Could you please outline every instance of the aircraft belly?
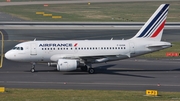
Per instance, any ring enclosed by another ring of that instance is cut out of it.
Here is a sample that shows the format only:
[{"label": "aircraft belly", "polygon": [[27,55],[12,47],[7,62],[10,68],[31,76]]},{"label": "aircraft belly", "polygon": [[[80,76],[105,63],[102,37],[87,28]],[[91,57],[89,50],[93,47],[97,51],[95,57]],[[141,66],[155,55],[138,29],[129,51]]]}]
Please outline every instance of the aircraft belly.
[{"label": "aircraft belly", "polygon": [[104,62],[113,61],[120,60],[128,58],[129,57],[124,55],[122,56],[111,56],[103,58],[97,59],[96,58],[95,63],[99,63]]}]

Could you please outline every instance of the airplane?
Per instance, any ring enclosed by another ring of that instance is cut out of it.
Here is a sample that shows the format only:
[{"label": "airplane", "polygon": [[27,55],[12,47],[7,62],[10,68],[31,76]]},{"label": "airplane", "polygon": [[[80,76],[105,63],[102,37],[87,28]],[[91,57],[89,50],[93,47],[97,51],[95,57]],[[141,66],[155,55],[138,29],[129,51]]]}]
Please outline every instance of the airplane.
[{"label": "airplane", "polygon": [[92,66],[92,64],[99,63],[114,61],[131,58],[134,57],[161,50],[167,48],[172,47],[172,44],[168,42],[161,41],[162,36],[167,15],[169,7],[169,4],[161,4],[159,7],[143,26],[134,37],[131,38],[126,40],[112,40],[114,39],[108,40],[38,40],[23,42],[18,44],[13,48],[7,52],[5,53],[5,57],[10,60],[24,62],[28,62],[32,63],[31,73],[35,72],[35,67],[36,63],[48,63],[48,66],[56,66],[58,71],[66,71],[66,72],[75,70],[80,67],[82,71],[86,71],[90,74],[94,74],[95,70]]}]

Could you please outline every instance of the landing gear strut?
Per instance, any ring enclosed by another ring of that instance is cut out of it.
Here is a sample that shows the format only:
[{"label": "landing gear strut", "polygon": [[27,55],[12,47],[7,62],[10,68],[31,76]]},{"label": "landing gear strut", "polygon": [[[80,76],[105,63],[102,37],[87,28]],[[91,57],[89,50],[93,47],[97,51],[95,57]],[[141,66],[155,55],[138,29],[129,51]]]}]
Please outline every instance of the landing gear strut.
[{"label": "landing gear strut", "polygon": [[36,63],[33,62],[32,65],[31,72],[34,73],[35,71],[35,67]]},{"label": "landing gear strut", "polygon": [[94,74],[95,73],[95,69],[91,67],[93,66],[91,64],[87,64],[89,65],[86,65],[88,69],[88,73],[90,74]]},{"label": "landing gear strut", "polygon": [[83,66],[82,68],[81,66],[81,71],[86,72],[88,70],[87,66]]}]

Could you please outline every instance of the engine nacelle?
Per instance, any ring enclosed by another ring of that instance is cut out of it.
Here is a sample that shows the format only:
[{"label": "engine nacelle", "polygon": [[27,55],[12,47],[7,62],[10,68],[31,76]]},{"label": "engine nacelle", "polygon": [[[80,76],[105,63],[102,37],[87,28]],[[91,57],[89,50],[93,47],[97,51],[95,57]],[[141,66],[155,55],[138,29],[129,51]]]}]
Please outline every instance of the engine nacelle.
[{"label": "engine nacelle", "polygon": [[57,65],[57,70],[62,71],[70,71],[78,69],[77,68],[77,61],[76,60],[64,59],[59,59]]}]

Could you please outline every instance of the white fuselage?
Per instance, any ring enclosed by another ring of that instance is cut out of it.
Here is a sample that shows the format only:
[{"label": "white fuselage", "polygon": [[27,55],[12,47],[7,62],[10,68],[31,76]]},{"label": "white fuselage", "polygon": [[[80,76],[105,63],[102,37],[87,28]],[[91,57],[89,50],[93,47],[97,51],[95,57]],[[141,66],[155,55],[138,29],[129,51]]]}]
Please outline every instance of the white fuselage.
[{"label": "white fuselage", "polygon": [[[147,41],[145,42],[129,40],[83,40],[73,41],[67,40],[65,41],[32,41],[21,43],[15,46],[16,47],[24,48],[22,49],[13,49],[7,52],[6,54],[6,58],[17,61],[26,62],[55,62],[59,60],[57,59],[75,59],[80,57],[83,58],[88,58],[88,59],[92,57],[92,61],[88,61],[92,63],[93,63],[110,61],[123,59],[141,55],[147,53],[148,53],[166,48],[170,47],[171,45],[170,43],[166,42]],[[162,45],[162,47],[157,47],[149,48],[146,46],[150,45],[154,45],[155,44]],[[98,57],[98,59],[94,58]]]}]

